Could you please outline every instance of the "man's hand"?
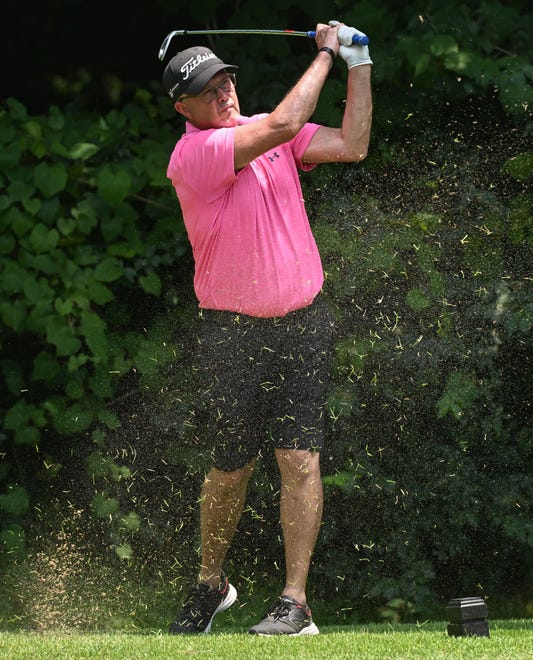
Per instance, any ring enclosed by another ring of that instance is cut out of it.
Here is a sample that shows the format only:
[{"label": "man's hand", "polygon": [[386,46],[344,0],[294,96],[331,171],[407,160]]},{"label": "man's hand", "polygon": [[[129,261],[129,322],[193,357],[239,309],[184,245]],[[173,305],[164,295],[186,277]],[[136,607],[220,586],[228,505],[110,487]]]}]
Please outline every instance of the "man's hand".
[{"label": "man's hand", "polygon": [[329,22],[330,27],[335,27],[339,26],[337,37],[340,45],[338,53],[347,64],[348,69],[366,64],[372,64],[369,54],[369,49],[367,45],[364,46],[351,44],[353,35],[367,36],[363,33],[356,29],[339,23],[338,21],[333,20]]},{"label": "man's hand", "polygon": [[316,27],[316,34],[315,41],[318,49],[325,47],[330,48],[336,55],[339,51],[340,46],[340,42],[338,38],[338,28],[339,22],[335,25],[318,24]]}]

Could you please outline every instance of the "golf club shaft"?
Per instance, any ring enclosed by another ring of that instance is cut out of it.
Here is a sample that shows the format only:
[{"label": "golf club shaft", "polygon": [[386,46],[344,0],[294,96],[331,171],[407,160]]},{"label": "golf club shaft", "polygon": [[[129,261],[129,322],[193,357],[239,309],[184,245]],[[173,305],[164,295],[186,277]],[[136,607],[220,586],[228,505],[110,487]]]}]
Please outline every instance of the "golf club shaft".
[{"label": "golf club shaft", "polygon": [[[173,37],[178,36],[201,35],[231,34],[236,35],[271,35],[292,36],[305,37],[313,39],[317,36],[315,31],[301,31],[273,29],[269,30],[255,29],[209,29],[205,30],[176,30],[169,33],[164,39],[159,51],[159,59],[163,60]],[[367,36],[354,35],[352,39],[352,43],[358,45],[366,45],[370,42]]]}]

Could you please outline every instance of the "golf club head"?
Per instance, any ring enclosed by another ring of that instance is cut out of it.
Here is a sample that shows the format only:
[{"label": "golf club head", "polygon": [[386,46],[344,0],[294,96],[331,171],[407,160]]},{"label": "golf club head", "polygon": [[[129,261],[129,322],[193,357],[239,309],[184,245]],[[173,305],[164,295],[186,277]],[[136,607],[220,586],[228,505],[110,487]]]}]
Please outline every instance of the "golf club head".
[{"label": "golf club head", "polygon": [[165,56],[171,41],[174,36],[181,34],[185,31],[176,30],[169,33],[164,39],[159,50],[159,55],[158,53],[159,60],[163,60]]}]

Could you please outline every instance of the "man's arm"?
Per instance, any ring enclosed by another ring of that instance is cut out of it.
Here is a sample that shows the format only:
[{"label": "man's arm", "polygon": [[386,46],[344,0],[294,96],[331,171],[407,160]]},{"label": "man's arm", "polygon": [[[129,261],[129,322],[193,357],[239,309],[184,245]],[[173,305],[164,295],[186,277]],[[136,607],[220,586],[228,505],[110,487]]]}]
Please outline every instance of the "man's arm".
[{"label": "man's arm", "polygon": [[[298,133],[314,112],[320,93],[332,66],[332,57],[326,52],[319,52],[309,67],[294,87],[274,110],[267,117],[256,122],[236,127],[235,132],[234,155],[235,170],[243,168],[260,155],[279,145],[292,139]],[[316,41],[318,49],[325,47],[331,48],[337,54],[339,47],[337,35],[338,27],[331,27],[320,23],[316,29]]]},{"label": "man's arm", "polygon": [[369,144],[372,114],[372,101],[370,81],[371,75],[371,66],[366,64],[351,68],[348,73],[347,96],[344,114],[341,128],[320,127],[316,132],[310,142],[303,157],[304,162],[311,163],[342,162],[354,162],[362,160],[366,157]]}]

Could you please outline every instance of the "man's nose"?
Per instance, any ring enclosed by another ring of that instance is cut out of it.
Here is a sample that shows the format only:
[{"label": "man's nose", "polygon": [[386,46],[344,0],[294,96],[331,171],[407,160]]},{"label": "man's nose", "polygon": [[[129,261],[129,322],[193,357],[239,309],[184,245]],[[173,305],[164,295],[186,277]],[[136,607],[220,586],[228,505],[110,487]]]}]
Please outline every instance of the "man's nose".
[{"label": "man's nose", "polygon": [[219,98],[219,95],[221,95],[223,99],[229,97],[231,89],[230,91],[225,91],[221,85],[220,85],[216,87],[217,99]]}]

